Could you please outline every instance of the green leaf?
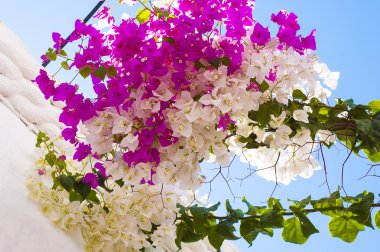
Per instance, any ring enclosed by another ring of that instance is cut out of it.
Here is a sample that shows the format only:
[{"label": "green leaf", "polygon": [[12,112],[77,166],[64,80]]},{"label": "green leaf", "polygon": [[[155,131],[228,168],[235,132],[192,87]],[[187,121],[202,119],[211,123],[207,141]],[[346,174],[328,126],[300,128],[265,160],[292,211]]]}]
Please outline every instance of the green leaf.
[{"label": "green leaf", "polygon": [[85,66],[81,68],[79,72],[80,74],[83,78],[87,78],[91,73],[91,68],[89,66]]},{"label": "green leaf", "polygon": [[220,205],[220,202],[218,202],[218,203],[208,208],[203,207],[199,207],[196,205],[189,208],[190,211],[193,217],[197,219],[201,219],[205,221],[207,219],[208,213],[212,212],[217,210]]},{"label": "green leaf", "polygon": [[374,100],[370,102],[369,101],[368,106],[369,106],[371,111],[374,113],[380,112],[380,100]]},{"label": "green leaf", "polygon": [[120,188],[124,186],[124,181],[121,179],[117,179],[119,180],[115,180],[115,182],[118,186],[119,185]]},{"label": "green leaf", "polygon": [[226,66],[230,66],[232,62],[230,58],[226,56],[223,56],[222,59],[221,64],[222,62],[222,65]]},{"label": "green leaf", "polygon": [[217,57],[215,59],[210,61],[210,65],[214,67],[215,69],[219,68],[219,67],[221,64],[221,58]]},{"label": "green leaf", "polygon": [[248,207],[248,211],[245,214],[249,215],[254,216],[261,214],[265,209],[266,211],[266,207],[262,206],[252,206],[245,198],[244,196],[242,200],[247,206]]},{"label": "green leaf", "polygon": [[147,9],[142,9],[138,10],[136,17],[137,21],[141,24],[145,23],[150,20],[151,15],[151,11]]},{"label": "green leaf", "polygon": [[96,191],[92,190],[91,191],[87,197],[88,200],[97,204],[101,203],[100,202],[99,198],[97,196]]},{"label": "green leaf", "polygon": [[71,191],[69,195],[69,198],[70,202],[77,201],[78,201],[82,202],[83,200],[83,199],[79,194],[74,191]]},{"label": "green leaf", "polygon": [[236,240],[240,238],[238,237],[234,234],[235,228],[231,222],[227,221],[223,221],[218,224],[217,224],[215,228],[215,232],[222,237],[227,240]]},{"label": "green leaf", "polygon": [[319,232],[306,216],[305,214],[301,213],[297,213],[295,217],[290,218],[285,221],[285,226],[282,233],[282,236],[285,241],[297,244],[304,244],[312,234],[317,233]]},{"label": "green leaf", "polygon": [[195,69],[198,71],[203,68],[205,68],[205,66],[201,63],[199,62],[201,61],[196,61],[194,64]]},{"label": "green leaf", "polygon": [[259,233],[260,232],[256,230],[256,226],[257,226],[261,223],[256,219],[251,219],[253,220],[245,219],[241,221],[240,230],[240,234],[252,247],[252,241],[254,241],[257,237]]},{"label": "green leaf", "polygon": [[107,70],[107,75],[111,77],[117,77],[117,71],[115,67],[114,66],[110,66]]},{"label": "green leaf", "polygon": [[313,234],[318,233],[319,233],[319,230],[314,227],[316,226],[314,226],[306,215],[307,214],[301,213],[295,213],[296,217],[297,217],[301,224],[301,229],[304,236],[308,238],[309,237]]},{"label": "green leaf", "polygon": [[76,192],[84,199],[86,199],[88,195],[89,195],[91,191],[91,187],[88,184],[81,181],[77,182],[75,182],[73,187],[75,192]]},{"label": "green leaf", "polygon": [[348,105],[350,108],[354,109],[356,106],[356,104],[355,104],[353,99],[347,99],[349,100],[345,100],[344,103]]},{"label": "green leaf", "polygon": [[253,120],[258,122],[260,127],[263,128],[267,126],[271,119],[271,115],[275,116],[273,117],[277,117],[280,115],[281,111],[281,105],[276,102],[271,102],[271,101],[261,105],[259,110],[257,111],[250,111],[249,114],[249,118]]},{"label": "green leaf", "polygon": [[329,114],[330,110],[328,107],[321,107],[319,110],[319,114],[323,116],[327,116]]},{"label": "green leaf", "polygon": [[260,218],[261,224],[262,222],[263,227],[268,228],[282,228],[284,224],[284,220],[283,216],[281,212],[276,210],[268,210],[264,212]]},{"label": "green leaf", "polygon": [[278,199],[271,197],[268,201],[268,205],[269,209],[273,209],[274,210],[279,211],[283,210],[283,208],[281,204],[279,199]]},{"label": "green leaf", "polygon": [[372,121],[369,119],[355,119],[356,126],[357,126],[359,130],[363,132],[363,133],[367,135],[371,135],[372,125]]},{"label": "green leaf", "polygon": [[226,209],[228,213],[228,220],[231,222],[236,223],[240,220],[238,219],[241,218],[244,216],[244,212],[240,209],[233,209],[230,204],[229,200],[227,198],[226,203]]},{"label": "green leaf", "polygon": [[[181,241],[186,243],[190,243],[198,241],[204,238],[205,236],[202,234],[195,233],[191,228],[189,228],[187,224],[182,222],[181,225],[181,230],[182,234]],[[177,228],[178,230],[178,225]]]},{"label": "green leaf", "polygon": [[216,211],[220,204],[221,203],[217,203],[209,208],[201,207],[199,207],[196,205],[189,208],[190,212],[194,219],[194,228],[196,232],[201,233],[207,233],[210,228],[215,225],[216,222],[215,219],[209,218],[208,217],[213,215],[210,212]]},{"label": "green leaf", "polygon": [[185,223],[181,222],[176,225],[176,236],[175,243],[177,246],[177,247],[181,249],[182,248],[181,244],[182,240],[182,238],[184,235]]},{"label": "green leaf", "polygon": [[208,210],[213,212],[217,210],[221,204],[220,202],[217,203],[207,208]]},{"label": "green leaf", "polygon": [[62,68],[66,70],[69,70],[70,68],[67,62],[68,61],[62,61],[61,64]]},{"label": "green leaf", "polygon": [[284,210],[279,200],[271,197],[268,201],[268,209],[262,210],[262,214],[260,217],[260,221],[263,227],[268,228],[282,228],[284,224],[284,219],[282,214]]},{"label": "green leaf", "polygon": [[45,55],[46,55],[46,56],[50,61],[54,61],[58,58],[57,57],[56,51],[55,51],[51,48],[49,48]]},{"label": "green leaf", "polygon": [[311,196],[309,195],[308,197],[300,201],[297,201],[288,199],[288,201],[293,202],[293,206],[292,204],[289,208],[292,212],[299,211],[303,209],[308,205],[310,204],[311,200]]},{"label": "green leaf", "polygon": [[346,242],[351,242],[355,241],[356,238],[359,231],[363,231],[365,229],[364,225],[361,224],[356,221],[351,219],[346,216],[343,216],[339,217],[334,217],[329,223],[329,228],[330,232],[333,237],[337,237],[341,239]]},{"label": "green leaf", "polygon": [[224,239],[224,238],[217,234],[217,233],[213,231],[208,234],[208,240],[213,247],[217,250],[219,250],[221,247],[223,243]]},{"label": "green leaf", "polygon": [[165,37],[164,39],[163,37],[163,41],[165,41],[172,45],[176,42],[175,41],[173,38],[169,37]]},{"label": "green leaf", "polygon": [[47,135],[47,134],[41,131],[39,131],[37,137],[36,147],[41,148],[41,145],[44,141],[45,143],[50,139]]},{"label": "green leaf", "polygon": [[57,189],[60,184],[59,177],[56,176],[57,173],[55,171],[51,173],[51,175],[53,179],[53,184],[52,189],[55,190]]},{"label": "green leaf", "polygon": [[259,91],[263,93],[264,92],[269,89],[269,85],[265,80],[260,84],[258,84],[258,87]]},{"label": "green leaf", "polygon": [[161,16],[168,17],[170,16],[170,12],[166,10],[163,10],[157,7],[154,7],[154,12],[158,18],[159,18],[163,17]]},{"label": "green leaf", "polygon": [[373,116],[372,121],[372,128],[375,130],[371,133],[373,133],[374,137],[376,137],[377,140],[380,140],[380,112],[378,112]]},{"label": "green leaf", "polygon": [[355,214],[356,215],[350,218],[355,220],[359,223],[365,225],[369,227],[374,228],[372,222],[371,211],[372,205],[374,201],[374,195],[373,193],[369,193],[366,191],[363,192],[355,197],[351,197],[349,201],[354,202],[354,203],[349,206],[348,211],[349,211]]},{"label": "green leaf", "polygon": [[225,205],[226,205],[226,209],[228,213],[229,212],[233,211],[233,209],[228,199],[227,198]]},{"label": "green leaf", "polygon": [[297,89],[292,92],[293,99],[304,101],[308,100],[307,99],[307,97],[301,90]]},{"label": "green leaf", "polygon": [[252,241],[255,240],[259,233],[270,236],[271,238],[273,235],[273,230],[270,228],[265,228],[261,225],[260,221],[256,218],[248,217],[250,218],[243,219],[241,222],[240,229],[240,233],[243,238],[251,245],[252,245]]},{"label": "green leaf", "polygon": [[110,193],[110,192],[114,191],[112,189],[108,188],[105,182],[106,182],[107,178],[103,177],[101,173],[99,173],[101,172],[97,170],[95,173],[96,174],[98,178],[99,186],[106,190],[106,191]]},{"label": "green leaf", "polygon": [[54,166],[57,159],[56,154],[55,156],[54,152],[49,152],[45,157],[45,159],[47,162],[51,167]]},{"label": "green leaf", "polygon": [[305,237],[305,236],[302,231],[300,222],[297,217],[293,217],[286,220],[286,223],[282,233],[282,236],[285,241],[297,244],[303,244],[307,241],[308,237]]},{"label": "green leaf", "polygon": [[106,67],[102,66],[100,66],[100,67],[96,69],[93,73],[93,75],[102,80],[104,80],[107,73],[107,71]]},{"label": "green leaf", "polygon": [[66,165],[65,161],[62,160],[58,158],[55,163],[55,164],[61,171],[66,169]]},{"label": "green leaf", "polygon": [[59,55],[64,56],[62,57],[67,57],[67,54],[62,48],[59,53]]},{"label": "green leaf", "polygon": [[375,216],[374,220],[376,225],[380,230],[380,211],[378,211],[375,215]]},{"label": "green leaf", "polygon": [[369,160],[375,163],[376,163],[380,162],[380,152],[375,152],[377,153],[371,154],[371,152],[367,149],[363,149],[363,151],[366,155]]},{"label": "green leaf", "polygon": [[318,210],[321,209],[335,207],[342,208],[343,206],[343,201],[340,197],[339,191],[335,191],[329,198],[322,198],[318,200],[312,200],[311,202],[311,206],[312,204],[313,208],[319,211],[323,214],[332,217],[341,216],[341,214],[342,210],[338,209],[334,210],[322,211]]},{"label": "green leaf", "polygon": [[67,191],[70,192],[71,189],[73,188],[75,180],[73,176],[71,176],[61,175],[59,178],[60,183],[63,188]]}]

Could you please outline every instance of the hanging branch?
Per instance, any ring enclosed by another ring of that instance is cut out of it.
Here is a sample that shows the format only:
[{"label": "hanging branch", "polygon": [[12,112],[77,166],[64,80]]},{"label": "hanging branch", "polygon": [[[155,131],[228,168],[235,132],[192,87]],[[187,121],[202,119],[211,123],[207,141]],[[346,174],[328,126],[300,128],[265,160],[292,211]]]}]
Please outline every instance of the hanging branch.
[{"label": "hanging branch", "polygon": [[[101,0],[103,1],[99,1],[97,4],[85,18],[83,21],[85,22],[83,23],[87,23],[100,7],[104,4],[105,0]],[[60,47],[60,49],[63,49],[66,45],[70,39],[74,32],[75,31],[71,32],[69,36],[65,39],[65,41]],[[52,61],[48,60],[42,63],[43,68],[44,67],[45,67]]]}]

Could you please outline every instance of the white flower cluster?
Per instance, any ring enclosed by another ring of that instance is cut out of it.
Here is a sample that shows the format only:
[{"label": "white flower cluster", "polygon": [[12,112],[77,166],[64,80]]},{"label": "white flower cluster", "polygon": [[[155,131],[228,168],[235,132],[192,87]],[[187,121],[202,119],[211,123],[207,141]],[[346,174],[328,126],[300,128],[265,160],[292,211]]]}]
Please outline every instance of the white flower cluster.
[{"label": "white flower cluster", "polygon": [[[33,171],[27,176],[27,186],[30,191],[30,197],[39,203],[42,212],[58,227],[76,236],[83,236],[86,250],[91,251],[134,251],[155,246],[155,251],[176,251],[174,224],[177,210],[176,203],[188,204],[189,192],[184,191],[175,186],[161,184],[157,185],[140,184],[133,186],[127,185],[120,187],[110,178],[108,182],[112,192],[98,189],[97,197],[107,207],[107,211],[100,205],[94,204],[90,205],[85,202],[75,201],[70,202],[68,192],[59,187],[52,191],[53,180],[51,176],[42,176]],[[87,162],[80,163],[70,160],[66,160],[67,168],[70,172],[85,172],[90,169]],[[59,172],[50,167],[42,157],[36,161],[36,169],[48,175]],[[152,244],[146,240],[152,240]]]},{"label": "white flower cluster", "polygon": [[[256,167],[256,174],[270,180],[288,184],[298,176],[309,178],[315,170],[320,169],[319,163],[313,156],[313,151],[318,145],[312,140],[310,130],[303,127],[297,131],[295,135],[290,137],[293,132],[291,128],[283,123],[291,117],[298,122],[309,123],[308,115],[312,112],[310,107],[306,106],[302,109],[295,110],[291,115],[284,111],[277,117],[271,116],[270,126],[275,132],[266,132],[257,126],[250,126],[252,122],[247,115],[240,117],[236,125],[238,127],[237,134],[247,138],[252,132],[258,137],[254,140],[258,143],[264,143],[269,147],[260,147],[256,149],[240,149],[241,143],[237,149],[232,143],[230,149],[241,156],[240,160]],[[292,92],[297,89],[308,95],[308,99],[315,97],[321,99],[327,99],[331,92],[328,88],[336,89],[339,73],[331,72],[325,64],[319,63],[316,55],[312,53],[300,54],[296,52],[291,48],[287,50],[279,50],[276,42],[273,38],[265,47],[259,50],[253,49],[247,41],[243,61],[243,67],[245,74],[251,78],[255,78],[258,83],[266,81],[270,87],[259,97],[260,105],[271,99],[288,106],[288,99],[292,97]],[[319,141],[329,144],[335,141],[334,135],[326,130],[319,130],[317,136]],[[276,74],[275,80],[271,82],[269,75]],[[229,139],[233,141],[238,141],[239,137]]]}]

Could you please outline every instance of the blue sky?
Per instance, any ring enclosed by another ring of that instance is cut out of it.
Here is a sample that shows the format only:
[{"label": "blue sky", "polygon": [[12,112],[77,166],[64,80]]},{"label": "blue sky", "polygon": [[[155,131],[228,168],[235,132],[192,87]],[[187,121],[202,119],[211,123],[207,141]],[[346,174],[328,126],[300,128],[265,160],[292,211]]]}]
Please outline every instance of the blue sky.
[{"label": "blue sky", "polygon": [[[254,14],[256,19],[266,26],[270,25],[270,15],[282,9],[294,12],[299,16],[299,21],[304,35],[308,34],[313,28],[317,28],[317,52],[321,60],[329,65],[330,69],[341,73],[338,89],[333,93],[333,97],[352,98],[358,103],[366,103],[374,99],[380,99],[379,65],[380,53],[380,27],[377,19],[380,6],[380,1],[363,1],[349,0],[343,1],[321,0],[317,1],[297,0],[257,0],[256,7]],[[0,0],[0,19],[18,34],[36,59],[51,45],[51,34],[54,30],[65,36],[71,32],[76,18],[84,18],[97,2],[88,0],[44,1],[10,1]],[[378,251],[377,245],[380,237],[380,230],[367,230],[359,234],[357,240],[351,244],[344,243],[338,239],[330,237],[327,227],[328,219],[315,214],[311,218],[321,233],[312,236],[306,244],[301,246],[283,242],[280,232],[275,232],[274,238],[259,236],[252,247],[248,248],[247,244],[241,240],[234,243],[243,251],[273,251],[294,252],[306,251],[311,252],[324,250],[352,252],[363,251]],[[314,197],[328,196],[326,186],[321,186],[324,180],[323,171],[318,171],[311,179],[307,180],[301,178],[287,186],[282,186],[275,191],[274,197],[281,198],[285,205],[287,197],[294,199],[301,199],[311,194]],[[368,162],[354,156],[348,163],[345,169],[346,189],[349,194],[357,194],[365,189],[375,192],[380,192],[379,178],[368,178],[357,180],[366,172]],[[237,196],[245,195],[253,204],[260,204],[268,198],[275,183],[265,181],[258,177],[252,177],[241,184],[236,180],[230,184]],[[341,146],[326,151],[330,184],[334,189],[339,185],[341,164],[347,154]],[[218,177],[212,187],[211,201],[223,201],[224,197],[229,197],[235,207],[241,204],[239,198],[234,201],[224,181]],[[246,165],[236,162],[230,169],[235,177],[241,177]],[[54,71],[57,66],[51,65],[49,70]],[[204,169],[209,170],[213,167],[207,164]],[[200,192],[207,192],[209,188],[204,188]],[[117,1],[111,0],[112,5]]]}]

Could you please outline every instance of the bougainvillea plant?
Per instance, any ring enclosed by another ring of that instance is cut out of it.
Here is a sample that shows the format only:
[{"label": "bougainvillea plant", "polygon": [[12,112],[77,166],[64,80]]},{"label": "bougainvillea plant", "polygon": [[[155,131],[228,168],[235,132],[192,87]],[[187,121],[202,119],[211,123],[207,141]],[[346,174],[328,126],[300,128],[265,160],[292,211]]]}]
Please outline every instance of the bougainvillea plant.
[{"label": "bougainvillea plant", "polygon": [[[338,190],[325,198],[313,200],[309,197],[292,203],[287,210],[282,207],[279,200],[271,197],[266,206],[253,206],[243,197],[248,210],[235,209],[226,201],[227,216],[217,216],[215,212],[220,204],[209,207],[192,204],[198,188],[209,179],[202,175],[201,163],[207,161],[226,167],[237,157],[255,167],[254,173],[276,183],[289,184],[297,175],[308,179],[317,169],[326,167],[314,158],[314,153],[330,147],[337,141],[342,143],[354,154],[363,151],[375,167],[380,160],[380,101],[373,101],[366,105],[357,105],[351,100],[338,99],[333,107],[326,102],[332,90],[336,88],[339,75],[318,60],[316,53],[315,30],[301,35],[297,15],[284,10],[272,15],[270,20],[278,25],[278,32],[273,34],[253,18],[254,0],[220,0],[136,1],[121,1],[121,4],[142,5],[135,17],[124,17],[119,21],[111,15],[109,7],[105,7],[95,15],[99,22],[95,25],[89,25],[77,19],[74,32],[67,41],[57,33],[53,34],[54,46],[41,58],[45,61],[59,61],[62,69],[75,73],[76,78],[69,82],[58,82],[42,68],[35,81],[47,99],[64,103],[59,120],[65,126],[60,137],[39,133],[36,145],[42,155],[36,164],[37,171],[29,176],[28,183],[32,197],[40,203],[43,212],[62,229],[78,231],[83,235],[87,250],[106,251],[144,250],[151,248],[164,251],[175,251],[184,242],[193,242],[206,238],[218,250],[225,240],[235,240],[242,236],[250,245],[259,233],[272,236],[275,228],[283,229],[282,236],[285,241],[301,244],[318,231],[306,214],[317,212],[330,216],[329,231],[334,236],[351,243],[366,226],[373,228],[371,209],[380,205],[374,202],[374,194],[366,191],[354,197],[342,196]],[[91,99],[79,92],[76,82],[80,77],[90,79],[96,97]],[[75,54],[70,56],[61,48],[65,42],[78,44]],[[375,214],[375,223],[380,228],[380,213]],[[239,233],[235,230],[237,222],[240,228]]]}]

